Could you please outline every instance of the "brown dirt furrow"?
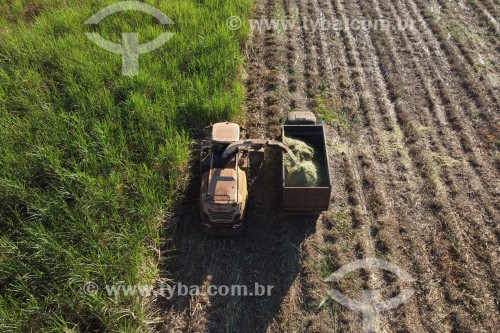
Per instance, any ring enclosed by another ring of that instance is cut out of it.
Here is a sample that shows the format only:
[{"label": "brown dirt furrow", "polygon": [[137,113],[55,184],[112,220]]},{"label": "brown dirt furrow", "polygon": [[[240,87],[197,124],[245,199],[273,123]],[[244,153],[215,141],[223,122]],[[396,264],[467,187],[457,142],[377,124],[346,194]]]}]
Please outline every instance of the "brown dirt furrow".
[{"label": "brown dirt furrow", "polygon": [[[317,88],[317,94],[330,89],[335,89],[336,83],[333,67],[331,54],[328,45],[328,38],[325,34],[322,29],[316,29],[314,39],[317,52],[317,62],[318,74],[321,79]],[[324,19],[326,14],[319,6],[317,0],[312,0],[310,3],[308,13],[308,17],[315,18]]]},{"label": "brown dirt furrow", "polygon": [[[311,244],[317,243],[321,234],[321,230],[316,230],[315,236],[305,240],[300,246],[299,269],[300,273],[294,281],[279,309],[278,315],[279,321],[268,327],[267,331],[284,330],[288,327],[303,327],[313,332],[323,332],[329,323],[329,319],[324,312],[318,311],[317,307],[320,302],[320,298],[325,296],[326,292],[323,285],[321,277],[317,275],[311,264],[318,261],[318,255]],[[287,40],[284,44],[286,49],[290,50],[289,46],[296,43],[302,46],[298,51],[297,60],[292,62],[288,59],[285,72],[290,72],[294,74],[294,81],[286,80],[288,91],[294,93],[297,102],[294,106],[300,105],[305,110],[314,100],[313,90],[315,90],[317,73],[315,58],[314,40],[309,35],[307,31],[302,31],[300,41],[295,40],[296,36],[287,32],[275,31],[275,35],[285,35]],[[294,4],[281,2],[274,7],[275,12],[284,12],[286,19],[294,9],[302,10],[300,1]],[[314,226],[313,220],[307,219],[288,218],[286,223],[295,223],[299,224],[306,223],[310,226]],[[287,96],[287,92],[280,90],[280,94]]]},{"label": "brown dirt furrow", "polygon": [[[439,173],[425,155],[425,151],[421,149],[417,144],[413,148],[415,155],[423,158],[423,162],[427,170],[427,176],[432,177],[433,186],[439,199],[439,202],[443,209],[443,216],[442,218],[448,221],[453,218],[447,196],[446,192],[442,189],[445,182],[439,179]],[[390,58],[393,61],[399,57],[393,45],[392,36],[387,35],[382,41],[387,42],[379,48],[378,52],[384,52],[384,50],[389,50]],[[399,82],[416,82],[411,77],[411,73],[406,73],[402,74],[398,63],[402,63],[399,59],[393,69],[395,75],[394,79]],[[468,255],[461,255],[462,259],[470,264],[468,259]],[[401,98],[405,98],[405,93],[400,90]],[[414,105],[406,104],[407,108],[413,109]],[[476,285],[477,290],[481,290],[481,285]],[[455,224],[453,223],[450,229],[455,229]],[[417,135],[421,141],[422,139],[422,135]],[[414,121],[414,124],[419,124],[419,121]],[[469,272],[462,272],[467,276]],[[411,114],[417,114],[416,112],[412,111]],[[396,87],[393,83],[392,88]],[[448,232],[451,230],[443,230]]]},{"label": "brown dirt furrow", "polygon": [[[414,48],[415,54],[421,59],[422,67],[430,72],[436,82],[431,85],[439,87],[437,93],[445,106],[448,121],[460,139],[460,143],[464,151],[472,150],[473,156],[468,162],[483,180],[483,186],[489,187],[488,193],[495,193],[495,175],[498,171],[498,167],[495,168],[492,156],[494,154],[498,129],[498,116],[496,112],[490,121],[478,121],[477,116],[481,111],[463,91],[462,83],[459,78],[454,76],[450,68],[446,67],[447,63],[438,49],[432,55],[427,47],[434,44],[429,41],[428,37],[429,33],[423,29],[416,29],[421,34],[417,34],[410,30],[409,39],[417,38],[417,42]],[[409,18],[408,13],[412,13],[412,6],[404,3],[395,3],[402,17]],[[427,57],[431,55],[440,61],[429,61]],[[409,16],[418,21],[421,17]],[[422,49],[424,53],[418,52],[418,48]],[[416,26],[422,27],[424,22]],[[483,171],[483,165],[487,166]]]},{"label": "brown dirt furrow", "polygon": [[[489,158],[485,158],[484,152],[479,149],[480,145],[478,138],[473,134],[475,129],[470,126],[469,122],[463,119],[462,115],[464,112],[451,96],[450,88],[443,79],[443,75],[432,62],[426,61],[427,55],[423,52],[413,47],[412,40],[418,45],[422,45],[422,41],[419,35],[414,33],[412,28],[401,32],[402,44],[407,51],[413,55],[413,65],[418,75],[418,80],[423,83],[432,108],[436,108],[438,112],[433,115],[440,125],[447,129],[446,133],[440,130],[440,135],[448,139],[440,141],[447,146],[449,138],[453,138],[454,143],[452,148],[456,151],[461,149],[465,153],[470,156],[466,161],[469,165],[470,169],[477,173],[479,177],[485,177],[483,182],[485,186],[491,186],[495,177],[495,170]],[[399,10],[399,15],[394,15],[395,10],[393,6],[392,11],[394,24],[400,18],[408,20],[407,11],[403,10]],[[433,92],[435,86],[438,88],[436,92]],[[424,65],[428,72],[424,73]],[[394,4],[400,9],[399,3]],[[434,78],[435,84],[429,79]],[[440,99],[439,104],[436,99]]]},{"label": "brown dirt furrow", "polygon": [[[323,32],[320,29],[318,33],[321,37],[323,53],[336,60],[335,65],[330,68],[331,73],[328,73],[328,98],[333,103],[326,103],[332,113],[336,113],[343,119],[339,119],[334,123],[329,125],[334,126],[341,134],[346,135],[346,131],[352,132],[351,126],[359,126],[359,115],[358,111],[360,107],[360,99],[366,99],[366,96],[359,96],[357,88],[364,85],[364,81],[359,77],[360,65],[358,60],[353,52],[353,45],[345,31]],[[321,10],[321,18],[333,22],[341,17],[336,15],[336,12],[329,0],[319,0],[317,5]],[[371,125],[374,120],[371,114],[367,114],[365,130],[370,130]],[[380,145],[380,137],[372,136],[375,145]],[[357,138],[346,138],[352,141]],[[340,98],[340,104],[336,101]],[[328,32],[329,36],[324,36]]]},{"label": "brown dirt furrow", "polygon": [[[382,180],[386,175],[387,169],[370,158],[366,150],[361,149],[357,157],[362,166],[363,190],[369,203],[368,212],[374,221],[369,231],[369,235],[364,236],[369,238],[375,248],[375,256],[392,262],[398,262],[401,257],[401,253],[404,247],[403,240],[399,234],[398,229],[399,218],[393,207],[388,190]],[[386,314],[387,318],[387,325],[381,328],[386,331],[424,332],[421,315],[417,303],[414,299]],[[408,287],[396,277],[387,272],[381,272],[381,278],[380,285],[385,300],[400,294],[401,290]],[[412,267],[409,265],[404,265],[406,270]]]},{"label": "brown dirt furrow", "polygon": [[[411,43],[408,39],[404,43],[410,47],[415,55],[420,58],[419,62],[423,65],[418,69],[427,72],[420,77],[425,78],[434,78],[435,83],[431,81],[425,86],[436,87],[436,91],[435,95],[441,100],[440,104],[433,104],[434,99],[430,100],[431,107],[436,107],[436,111],[442,110],[446,116],[446,121],[443,121],[442,113],[437,115],[437,120],[443,123],[448,122],[457,137],[460,145],[465,153],[470,156],[467,160],[469,167],[473,169],[478,175],[482,182],[482,186],[486,188],[491,197],[498,196],[498,190],[495,184],[496,172],[494,163],[489,155],[489,147],[484,145],[485,141],[493,141],[495,136],[491,131],[485,129],[483,125],[478,126],[473,119],[465,119],[463,115],[467,115],[466,109],[473,111],[474,107],[468,99],[456,94],[460,89],[460,83],[452,79],[450,73],[443,69],[442,63],[438,64],[428,60],[425,51],[423,54],[415,48],[411,48]],[[423,40],[418,33],[416,35],[412,29],[407,31],[409,40],[416,40],[416,44],[423,49],[426,47]],[[400,2],[395,4],[401,17],[406,18],[407,10]],[[485,205],[489,211],[490,216],[494,214],[490,209],[491,205]],[[452,137],[453,133],[448,130],[447,137]],[[498,126],[493,123],[489,125],[495,128]],[[462,108],[459,102],[464,105]]]},{"label": "brown dirt furrow", "polygon": [[[359,259],[370,258],[375,256],[375,246],[369,237],[371,229],[374,223],[373,216],[369,213],[368,200],[366,193],[363,188],[363,176],[360,163],[357,157],[357,146],[353,151],[348,151],[346,158],[346,162],[349,167],[347,175],[348,183],[349,202],[353,207],[353,223],[359,223],[357,226],[360,230],[357,243],[362,255]],[[359,66],[359,62],[354,51],[352,32],[349,28],[348,23],[343,25],[347,28],[343,30],[343,39],[350,63],[354,65],[356,74],[351,75],[354,80],[362,84],[363,77],[358,73],[362,70]],[[381,286],[381,277],[379,272],[370,271],[364,282],[364,288],[379,289]],[[360,135],[357,142],[358,146],[371,146],[370,135]],[[347,23],[347,18],[342,10],[342,4],[338,0],[336,3],[342,22]]]},{"label": "brown dirt furrow", "polygon": [[[438,45],[444,52],[454,74],[459,77],[462,82],[468,97],[476,103],[482,117],[490,121],[495,120],[495,110],[500,107],[498,89],[489,82],[484,80],[481,81],[472,74],[478,72],[474,66],[474,61],[464,50],[463,44],[453,38],[448,38],[449,35],[432,16],[422,14],[429,5],[422,0],[405,0],[413,14],[418,17],[419,26],[426,31],[426,37],[434,40],[433,44]],[[440,5],[433,2],[433,5],[440,9]]]},{"label": "brown dirt furrow", "polygon": [[[287,64],[286,69],[288,76],[287,82],[290,99],[288,103],[290,110],[301,111],[305,111],[306,109],[303,93],[305,90],[305,84],[303,79],[304,57],[303,51],[304,49],[301,36],[300,26],[294,25],[293,30],[287,29],[285,32],[287,41],[286,48],[286,54]],[[285,14],[285,19],[292,21],[298,19],[299,11],[296,2],[283,0],[282,4]]]},{"label": "brown dirt furrow", "polygon": [[500,16],[500,4],[498,3],[495,4],[494,1],[490,0],[479,0],[480,3],[484,6],[486,14],[494,19],[494,21],[498,24]]},{"label": "brown dirt furrow", "polygon": [[475,72],[474,76],[480,81],[484,81],[495,95],[492,96],[498,101],[499,96],[498,81],[491,80],[488,72],[497,72],[499,67],[496,59],[490,57],[493,55],[492,50],[499,48],[499,31],[498,23],[492,23],[489,16],[484,12],[484,8],[475,0],[466,1],[466,5],[458,3],[452,3],[441,0],[431,0],[434,7],[443,16],[439,16],[438,22],[441,26],[448,34],[448,39],[452,40],[471,67]]},{"label": "brown dirt furrow", "polygon": [[[270,110],[276,103],[272,98],[278,84],[278,78],[275,74],[276,70],[276,65],[277,47],[273,37],[269,32],[256,29],[252,31],[251,41],[248,47],[247,54],[249,59],[256,59],[249,62],[246,69],[247,81],[247,102],[246,123],[248,124],[249,136],[259,138],[265,137],[268,133],[268,129],[271,123],[268,118]],[[262,3],[256,10],[255,16],[259,18],[267,17],[267,13]],[[262,111],[267,110],[268,114]],[[272,3],[268,2],[266,6]]]},{"label": "brown dirt furrow", "polygon": [[[458,3],[447,4],[449,3],[441,3],[446,10],[460,22],[467,31],[476,35],[479,39],[467,39],[467,43],[463,43],[467,46],[467,52],[474,52],[474,49],[480,49],[483,40],[488,42],[494,46],[498,46],[498,37],[500,37],[500,28],[497,19],[493,16],[492,16],[481,2],[477,0],[470,0],[462,4]],[[474,46],[466,45],[473,42]]]},{"label": "brown dirt furrow", "polygon": [[[448,85],[443,78],[445,74],[441,73],[435,64],[426,60],[426,56],[414,48],[410,40],[414,40],[416,45],[422,45],[422,40],[412,29],[401,33],[402,43],[408,53],[413,55],[412,61],[417,75],[417,80],[423,83],[423,87],[427,96],[429,107],[433,114],[428,116],[428,121],[435,121],[436,125],[432,127],[440,129],[436,132],[440,137],[438,144],[445,147],[446,151],[443,156],[452,156],[458,158],[454,167],[464,180],[467,189],[460,189],[459,194],[475,192],[473,199],[484,209],[491,228],[491,232],[499,239],[500,232],[494,220],[498,207],[495,207],[495,198],[499,193],[494,181],[499,176],[491,158],[481,148],[481,141],[474,133],[474,129],[467,120],[463,119],[464,111],[456,101],[461,97],[455,98],[456,85]],[[391,2],[392,19],[396,20],[400,17],[408,19],[405,15],[407,11],[398,4],[394,7]]]},{"label": "brown dirt furrow", "polygon": [[[483,235],[488,238],[489,247],[498,241],[498,232],[496,223],[494,222],[495,208],[494,198],[496,194],[486,191],[476,176],[479,161],[479,157],[475,155],[470,158],[478,163],[471,162],[474,166],[459,162],[455,166],[452,160],[443,163],[444,173],[454,173],[449,178],[451,193],[461,198],[456,198],[457,207],[473,207],[473,214],[478,218],[485,216],[492,228],[488,228],[484,223],[477,223],[475,227],[476,233],[481,230],[477,240],[481,243]],[[454,156],[461,157],[463,153],[471,153],[472,149],[460,149],[461,137],[457,138],[445,119],[451,116],[444,113],[452,113],[453,118],[460,118],[460,113],[456,104],[449,99],[443,100],[439,98],[442,94],[450,94],[446,91],[433,92],[433,83],[428,78],[440,76],[436,72],[434,66],[430,66],[434,71],[424,73],[424,70],[418,58],[414,56],[411,60],[415,69],[416,79],[422,83],[432,113],[422,112],[426,115],[425,126],[434,133],[433,148],[439,156]],[[415,51],[411,46],[406,35],[401,33],[402,42],[408,54],[416,55]],[[491,186],[495,178],[495,170],[491,168],[484,173],[488,178],[484,179],[484,184]],[[468,132],[468,127],[464,121],[458,120],[456,132],[459,136],[464,132]],[[395,21],[403,12],[396,12],[395,8],[389,3]],[[478,195],[465,197],[466,194],[471,192],[471,186]],[[447,108],[444,104],[451,104],[451,108]],[[438,84],[439,89],[444,88]],[[461,186],[454,184],[459,182]]]},{"label": "brown dirt furrow", "polygon": [[[498,295],[498,268],[499,260],[498,249],[496,245],[498,241],[498,227],[495,222],[495,208],[493,202],[483,198],[483,193],[485,192],[471,170],[462,164],[458,164],[458,168],[445,165],[441,173],[453,196],[453,204],[454,209],[466,223],[464,224],[466,228],[463,234],[465,244],[480,244],[471,251],[476,252],[479,260],[483,261],[486,267],[482,280],[488,280],[489,276],[492,280],[492,285],[490,289],[493,295]],[[439,136],[438,141],[431,144],[441,154],[443,154],[443,146],[442,142],[449,141],[452,136],[446,130],[444,133],[434,134],[434,137]],[[430,114],[426,113],[427,117],[426,123],[428,128],[443,128],[442,123],[432,121],[438,119],[440,115]],[[423,75],[420,71],[419,64],[416,64],[416,68],[422,82],[428,77],[432,76],[432,74]],[[433,96],[430,86],[427,81],[425,88],[429,97]],[[475,190],[478,195],[473,196],[466,194],[471,192],[470,188],[478,186]],[[490,228],[484,222],[490,220],[489,225],[493,226],[493,232],[489,232]],[[452,150],[453,155],[457,153],[456,144]],[[493,174],[494,170],[488,170]],[[409,55],[414,52],[408,51]]]},{"label": "brown dirt furrow", "polygon": [[[384,198],[385,194],[379,187],[373,174],[377,170],[381,169],[380,165],[375,165],[370,151],[356,149],[358,162],[360,166],[358,168],[360,176],[358,176],[359,180],[362,184],[362,190],[367,199],[365,201],[369,202],[369,206],[366,213],[371,218],[373,226],[364,229],[363,237],[367,238],[370,244],[367,246],[375,249],[369,253],[380,255],[386,255],[390,250],[387,243],[391,237],[384,232],[378,232],[377,230],[384,229],[384,224],[382,216],[387,209]],[[345,31],[345,36],[346,49],[351,50],[349,56],[351,64],[360,64],[359,59],[356,55],[349,39],[349,31]],[[380,138],[376,135],[377,131],[371,131],[370,140],[358,143],[360,147],[366,147],[373,146],[380,147]],[[354,76],[356,84],[365,92],[364,74],[362,68],[355,68],[356,72]],[[375,126],[375,120],[373,112],[366,112],[365,119],[369,128]],[[393,285],[392,281],[384,279],[383,284],[386,284],[394,290],[399,290],[397,284]],[[406,322],[412,322],[411,326],[415,329],[417,322],[414,317]],[[369,104],[368,97],[364,95],[364,102],[360,105],[365,105]],[[371,137],[378,141],[375,145],[371,142]],[[396,326],[401,324],[393,322],[391,326]],[[371,166],[371,170],[365,170]],[[411,314],[417,311],[410,311]],[[408,318],[412,316],[404,316]]]},{"label": "brown dirt furrow", "polygon": [[[318,57],[316,48],[314,35],[311,29],[307,29],[305,25],[302,25],[302,37],[304,45],[303,53],[305,58],[303,71],[305,83],[305,92],[307,100],[306,107],[310,109],[316,106],[316,99],[317,89],[319,85],[319,76],[317,64]],[[311,9],[308,1],[298,0],[297,3],[297,7],[299,11],[299,16],[301,20],[307,18],[307,14]]]},{"label": "brown dirt furrow", "polygon": [[[371,229],[372,217],[368,212],[363,190],[364,181],[360,173],[360,165],[357,156],[358,147],[369,146],[373,144],[369,135],[361,134],[364,130],[357,120],[358,114],[359,98],[355,90],[356,84],[363,84],[359,79],[358,73],[359,67],[355,57],[352,53],[353,49],[347,34],[342,39],[339,32],[335,30],[335,38],[327,38],[320,28],[316,33],[320,42],[318,46],[322,59],[328,57],[332,61],[325,60],[326,64],[323,69],[332,73],[323,73],[323,78],[327,83],[326,95],[322,93],[323,104],[338,116],[329,131],[332,138],[332,149],[330,157],[333,165],[344,165],[344,173],[332,172],[332,179],[345,179],[344,193],[332,201],[336,204],[348,202],[348,207],[341,206],[328,213],[324,218],[331,234],[335,228],[341,232],[335,232],[334,237],[340,240],[338,245],[332,249],[332,254],[326,257],[327,266],[341,267],[334,264],[334,259],[339,256],[343,257],[354,250],[354,257],[350,257],[350,261],[343,260],[344,264],[357,259],[372,257],[375,253],[375,246],[368,236]],[[359,289],[380,285],[381,277],[376,274],[361,274],[358,287],[353,281],[345,286],[341,284],[339,289],[346,294],[354,298],[359,297]],[[318,9],[311,17],[329,19],[336,17],[331,3],[322,1],[314,2],[314,7]],[[351,322],[352,331],[359,331],[360,320],[358,314],[349,311],[341,318],[342,322]],[[337,225],[332,223],[332,218],[337,219]],[[345,213],[349,213],[349,217],[345,218]],[[341,98],[341,105],[337,102]],[[349,142],[356,143],[352,146]]]},{"label": "brown dirt furrow", "polygon": [[[499,256],[497,244],[499,239],[498,225],[495,220],[496,214],[495,199],[496,193],[488,193],[484,188],[469,166],[463,163],[456,164],[450,161],[442,163],[442,173],[453,197],[453,204],[462,219],[467,222],[466,236],[468,244],[480,244],[475,247],[480,259],[484,261],[493,280],[493,294],[499,297],[498,282],[494,272],[498,270]],[[427,117],[426,124],[428,128],[436,128],[441,130],[434,131],[433,148],[439,156],[448,156],[444,154],[454,156],[460,156],[459,139],[455,137],[445,122],[443,114],[445,108],[443,101],[436,100],[438,93],[433,93],[431,84],[427,78],[440,75],[435,72],[424,73],[419,61],[414,58],[416,73],[420,82],[423,82],[429,103],[433,110],[432,114],[426,113]],[[486,172],[490,177],[486,180],[494,191],[495,170],[491,168]],[[390,2],[395,19],[401,15],[402,11],[397,12]],[[408,42],[406,35],[402,34],[405,47],[412,46]],[[460,125],[461,132],[467,131],[467,125]],[[455,142],[445,149],[444,145],[455,140]],[[457,105],[448,100],[453,108],[458,109]],[[407,50],[409,54],[415,54],[414,50]],[[479,159],[475,155],[473,159]]]},{"label": "brown dirt furrow", "polygon": [[[320,306],[326,295],[326,286],[320,281],[327,276],[321,276],[315,266],[329,265],[334,255],[341,264],[347,257],[345,252],[342,256],[338,254],[338,246],[335,241],[343,236],[321,224],[317,227],[315,238],[309,239],[301,245],[301,264],[300,275],[293,284],[280,308],[278,319],[268,330],[272,332],[277,331],[288,331],[292,328],[301,327],[312,332],[322,332],[329,328],[338,328],[340,322],[347,323],[355,318],[330,301]],[[288,72],[293,74],[293,89],[288,90],[294,93],[300,105],[314,106],[320,77],[324,79],[322,68],[326,65],[322,62],[323,56],[318,56],[316,52],[321,52],[319,43],[315,35],[302,27],[300,31],[295,31],[296,35],[286,32],[288,40],[287,45],[294,44],[304,45],[298,52],[297,61],[288,61]],[[284,1],[282,4],[287,18],[295,17],[300,20],[310,13],[314,13],[315,9],[313,5],[300,1],[293,3]],[[328,259],[324,259],[318,248],[329,254]],[[326,306],[334,316],[330,316],[322,308]],[[296,40],[297,35],[301,36],[300,41]],[[345,172],[338,170],[340,175]]]},{"label": "brown dirt furrow", "polygon": [[[438,89],[437,95],[443,99],[443,104],[450,106],[446,112],[449,122],[456,128],[452,128],[456,133],[456,135],[465,135],[460,140],[464,150],[473,150],[475,155],[474,164],[490,162],[488,158],[483,162],[484,153],[478,149],[482,144],[474,133],[478,133],[481,138],[481,131],[471,126],[471,118],[465,119],[463,115],[477,111],[473,104],[458,93],[462,88],[457,80],[449,77],[451,73],[431,61],[428,61],[428,55],[425,51],[426,46],[421,35],[417,33],[418,29],[407,29],[403,37],[405,45],[419,61],[420,71],[425,69],[431,75],[427,76],[421,76],[429,79],[433,78],[437,82],[432,86],[436,85]],[[397,2],[391,5],[397,9],[399,17],[409,21],[411,18],[408,14],[408,10],[402,2]],[[463,104],[464,108],[460,107],[459,103]],[[487,182],[491,183],[491,179]],[[477,120],[474,124],[477,125]]]},{"label": "brown dirt furrow", "polygon": [[[399,125],[397,123],[395,119],[395,113],[393,116],[394,121],[393,124],[389,125],[390,128],[394,127],[398,128]],[[367,88],[364,86],[366,85],[360,85],[360,90],[363,91],[367,91]],[[341,7],[340,6],[338,10],[341,12],[343,12],[343,8]],[[369,104],[368,100],[366,100],[365,99],[364,104]],[[390,106],[385,109],[390,110],[391,110],[391,108]],[[369,83],[368,86],[370,87],[374,86]],[[387,98],[387,101],[390,105],[389,99],[390,98]],[[359,63],[359,58],[358,60],[354,60],[358,63]],[[355,15],[354,14],[349,11],[350,14],[353,15]],[[392,109],[394,113],[394,108],[392,105]],[[406,166],[402,167],[405,168],[405,167]],[[380,96],[380,93],[379,94]]]},{"label": "brown dirt furrow", "polygon": [[[477,49],[479,40],[492,34],[481,33],[477,35],[478,38],[469,38],[476,32],[480,32],[480,26],[489,21],[487,17],[478,18],[478,17],[473,18],[469,17],[471,13],[467,11],[469,5],[474,8],[477,3],[473,0],[467,2],[467,6],[448,2],[444,0],[430,0],[431,6],[435,6],[438,11],[450,16],[451,19],[455,18],[459,19],[457,26],[443,26],[448,33],[448,39],[452,40],[456,46],[458,51],[461,52],[465,59],[470,65],[479,78],[481,78],[480,71],[476,64],[475,54],[472,52],[475,47]],[[498,46],[498,36],[491,36],[491,46]],[[490,88],[496,89],[498,87],[490,86]],[[454,31],[457,27],[459,31]],[[498,95],[493,97],[498,98]]]},{"label": "brown dirt furrow", "polygon": [[[286,84],[284,80],[284,74],[285,60],[283,56],[284,46],[284,36],[279,36],[272,30],[261,31],[256,33],[263,36],[263,47],[264,51],[263,62],[265,67],[263,81],[261,84],[264,88],[264,94],[260,96],[263,100],[263,106],[262,110],[252,110],[252,113],[263,113],[265,120],[265,132],[261,134],[261,137],[268,137],[277,138],[279,135],[279,126],[282,113],[283,115],[282,105],[283,97],[279,95],[285,88]],[[275,0],[267,0],[264,9],[266,18],[271,21],[275,16],[275,12],[278,8]],[[251,132],[250,131],[250,137],[258,137]],[[253,123],[249,122],[250,129],[253,127]]]},{"label": "brown dirt furrow", "polygon": [[500,36],[500,29],[498,21],[497,22],[498,16],[496,19],[493,14],[489,12],[486,6],[481,3],[481,1],[474,0],[470,0],[466,2],[467,6],[471,7],[473,11],[475,11],[480,17],[481,21],[487,24],[492,32],[498,36],[499,34]]},{"label": "brown dirt furrow", "polygon": [[[369,235],[372,229],[367,224],[363,222],[363,215],[368,215],[365,202],[363,198],[362,183],[366,183],[366,180],[360,178],[358,162],[352,163],[357,160],[349,156],[346,159],[348,182],[347,192],[349,199],[354,205],[352,212],[352,222],[356,228],[362,229],[358,232],[356,249],[359,256],[360,252],[372,257],[376,248],[374,244],[370,242]],[[330,68],[329,60],[324,58],[328,56],[325,48],[326,44],[325,39],[320,30],[317,30],[315,38],[315,46],[319,56],[317,65],[319,69],[321,79],[331,84],[333,73],[325,73],[324,71]],[[303,6],[307,9],[309,17],[318,17],[318,13],[316,10],[318,6],[317,2],[313,1],[307,6]],[[363,143],[367,145],[372,145],[368,142]],[[365,284],[369,283],[365,280]]]}]

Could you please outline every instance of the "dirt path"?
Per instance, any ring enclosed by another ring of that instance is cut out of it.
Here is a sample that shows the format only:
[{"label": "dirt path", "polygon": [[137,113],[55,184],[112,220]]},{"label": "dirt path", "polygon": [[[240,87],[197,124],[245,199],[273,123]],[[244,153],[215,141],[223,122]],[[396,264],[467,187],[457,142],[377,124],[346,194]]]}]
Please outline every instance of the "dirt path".
[{"label": "dirt path", "polygon": [[[214,239],[200,233],[197,214],[197,179],[193,179],[193,188],[184,210],[180,212],[177,230],[169,249],[168,279],[188,285],[255,285],[274,285],[272,295],[265,297],[180,297],[162,302],[163,332],[362,332],[361,317],[327,298],[326,290],[333,287],[321,281],[342,266],[355,260],[376,257],[397,264],[416,279],[410,287],[388,272],[362,270],[334,287],[355,299],[362,289],[380,289],[385,298],[394,297],[404,288],[412,287],[416,294],[401,307],[384,313],[379,326],[383,332],[495,332],[500,325],[499,168],[498,146],[500,127],[499,116],[498,59],[498,6],[491,0],[474,0],[462,5],[440,0],[375,0],[368,2],[360,0],[258,0],[254,18],[306,20],[320,18],[343,23],[343,30],[314,30],[297,23],[294,29],[261,31],[254,29],[247,51],[247,126],[252,137],[278,137],[280,121],[289,110],[311,110],[326,116],[333,189],[330,210],[319,218],[292,218],[284,216],[281,208],[280,157],[270,154],[263,171],[253,180],[248,231],[233,239]],[[416,22],[414,29],[358,30],[349,26],[353,19],[368,20],[386,19],[394,27],[401,20]],[[483,21],[477,25],[472,21],[478,17]]]}]

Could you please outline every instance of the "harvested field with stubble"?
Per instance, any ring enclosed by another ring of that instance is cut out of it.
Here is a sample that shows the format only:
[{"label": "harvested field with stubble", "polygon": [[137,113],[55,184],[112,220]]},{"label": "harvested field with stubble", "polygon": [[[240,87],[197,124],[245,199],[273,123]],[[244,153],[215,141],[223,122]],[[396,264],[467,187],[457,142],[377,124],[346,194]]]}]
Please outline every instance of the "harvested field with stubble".
[{"label": "harvested field with stubble", "polygon": [[[170,332],[362,332],[361,316],[328,298],[326,291],[334,287],[351,298],[358,298],[362,289],[380,289],[385,299],[396,296],[402,289],[411,288],[416,292],[404,305],[381,314],[380,332],[497,332],[500,326],[499,173],[500,165],[499,78],[499,2],[491,0],[453,2],[442,0],[293,0],[257,0],[254,19],[315,19],[338,20],[343,23],[343,30],[307,29],[299,24],[293,29],[254,30],[247,45],[246,82],[247,86],[246,125],[252,137],[279,137],[280,120],[291,110],[312,110],[327,122],[327,137],[333,189],[330,210],[318,218],[286,217],[281,210],[280,157],[270,154],[261,172],[253,178],[248,230],[236,238],[216,239],[201,235],[197,226],[196,178],[192,180],[193,194],[176,216],[179,220],[174,241],[167,246],[171,274],[164,277],[190,285],[274,285],[273,294],[267,297],[184,297],[161,302],[162,331]],[[416,279],[410,286],[386,271],[362,270],[333,285],[322,281],[345,264],[364,258],[379,258],[398,265]],[[402,20],[415,22],[412,29],[355,30],[348,23],[354,20],[388,20],[393,28]]]}]

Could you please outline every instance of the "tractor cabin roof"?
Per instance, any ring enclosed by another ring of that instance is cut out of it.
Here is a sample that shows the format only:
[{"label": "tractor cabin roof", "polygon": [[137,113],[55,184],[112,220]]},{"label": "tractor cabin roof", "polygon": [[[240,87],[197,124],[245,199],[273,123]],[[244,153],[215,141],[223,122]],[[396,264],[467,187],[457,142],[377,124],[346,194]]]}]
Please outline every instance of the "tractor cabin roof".
[{"label": "tractor cabin roof", "polygon": [[213,141],[227,143],[239,141],[240,137],[240,127],[238,124],[226,122],[221,123],[217,123],[213,125],[212,133],[212,137]]}]

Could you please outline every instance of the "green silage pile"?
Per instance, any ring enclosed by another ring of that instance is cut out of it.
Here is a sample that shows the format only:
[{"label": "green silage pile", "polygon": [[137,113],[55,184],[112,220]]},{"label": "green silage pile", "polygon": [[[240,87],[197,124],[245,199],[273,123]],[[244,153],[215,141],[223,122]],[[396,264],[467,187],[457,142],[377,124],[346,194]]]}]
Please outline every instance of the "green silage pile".
[{"label": "green silage pile", "polygon": [[300,163],[296,165],[293,161],[293,158],[287,154],[285,158],[285,167],[286,173],[285,177],[286,185],[292,187],[314,187],[319,186],[320,181],[319,176],[320,165],[318,156],[313,147],[303,141],[285,137],[284,142],[292,151]]}]

